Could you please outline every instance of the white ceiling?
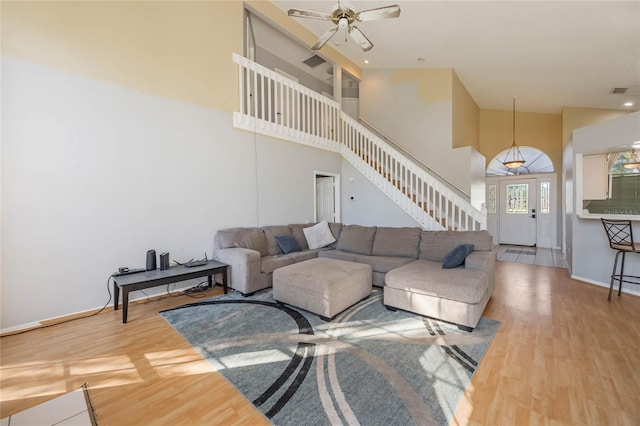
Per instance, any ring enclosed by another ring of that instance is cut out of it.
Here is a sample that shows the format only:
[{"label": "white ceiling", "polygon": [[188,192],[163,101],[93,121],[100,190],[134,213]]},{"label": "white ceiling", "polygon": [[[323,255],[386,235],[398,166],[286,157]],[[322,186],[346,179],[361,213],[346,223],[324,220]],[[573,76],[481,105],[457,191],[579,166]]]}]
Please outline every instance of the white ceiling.
[{"label": "white ceiling", "polygon": [[[400,18],[358,23],[358,27],[375,44],[372,50],[364,52],[349,38],[346,43],[344,31],[337,33],[328,43],[363,68],[453,68],[480,108],[512,110],[512,98],[517,97],[517,111],[559,113],[563,106],[640,110],[640,1],[481,1],[450,1],[352,1],[351,6],[358,11],[393,4],[401,5]],[[299,0],[272,2],[284,11],[293,8],[329,13],[336,1]],[[328,21],[291,17],[320,37],[332,24]],[[626,95],[614,95],[609,92],[615,87],[630,88]],[[634,106],[628,109],[623,106],[624,101],[634,101]],[[308,50],[304,59],[314,53]]]}]

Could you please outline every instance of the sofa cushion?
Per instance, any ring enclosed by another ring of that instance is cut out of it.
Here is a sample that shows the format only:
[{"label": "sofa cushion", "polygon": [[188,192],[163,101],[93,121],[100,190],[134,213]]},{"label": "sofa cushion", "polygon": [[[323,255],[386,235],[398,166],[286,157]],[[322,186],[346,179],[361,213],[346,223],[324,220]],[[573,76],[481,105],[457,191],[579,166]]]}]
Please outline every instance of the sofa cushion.
[{"label": "sofa cushion", "polygon": [[336,241],[338,241],[341,234],[342,227],[343,227],[342,223],[333,222],[329,222],[329,227]]},{"label": "sofa cushion", "polygon": [[377,227],[368,227],[357,225],[345,225],[342,228],[339,240],[336,246],[336,249],[352,253],[371,255],[373,243]]},{"label": "sofa cushion", "polygon": [[269,274],[277,269],[294,263],[293,257],[285,255],[278,255],[274,256],[266,256],[261,259],[261,272],[265,274]]},{"label": "sofa cushion", "polygon": [[318,258],[328,258],[347,261],[355,262],[356,254],[347,252],[341,250],[337,250],[318,251]]},{"label": "sofa cushion", "polygon": [[475,304],[480,302],[488,288],[488,277],[486,272],[477,270],[457,269],[442,269],[440,262],[418,259],[408,264],[392,270],[388,272],[385,278],[385,285],[395,289],[406,291],[410,293],[420,294],[452,300],[470,304]]},{"label": "sofa cushion", "polygon": [[449,269],[456,268],[464,264],[466,258],[474,249],[474,244],[460,244],[445,256],[442,266],[443,269]]},{"label": "sofa cushion", "polygon": [[385,256],[369,256],[357,254],[353,254],[354,257],[353,262],[367,264],[371,266],[374,272],[386,273],[393,269],[415,261],[415,259],[407,257]]},{"label": "sofa cushion", "polygon": [[303,230],[309,249],[315,249],[327,246],[335,242],[335,239],[326,220],[307,228],[303,228]]},{"label": "sofa cushion", "polygon": [[479,231],[422,231],[421,238],[419,255],[419,259],[425,259],[438,262],[442,262],[447,254],[460,244],[474,244],[474,250],[489,251],[492,249],[492,236],[485,230]]},{"label": "sofa cushion", "polygon": [[275,238],[277,236],[292,236],[289,226],[266,226],[262,228],[264,232],[266,242],[269,255],[273,255],[282,254],[283,252],[280,247]]},{"label": "sofa cushion", "polygon": [[278,245],[284,254],[288,254],[294,252],[300,252],[301,249],[298,243],[294,237],[290,235],[275,235],[275,239]]},{"label": "sofa cushion", "polygon": [[290,224],[289,226],[291,233],[298,243],[302,250],[307,250],[309,249],[303,229],[311,226],[314,224]]},{"label": "sofa cushion", "polygon": [[372,255],[377,256],[390,256],[407,257],[417,259],[419,251],[421,228],[415,227],[392,228],[390,227],[378,227],[375,236],[372,249]]},{"label": "sofa cushion", "polygon": [[214,246],[221,249],[228,248],[245,248],[255,250],[260,252],[261,256],[267,256],[269,253],[263,229],[250,227],[236,227],[219,230],[214,237]]},{"label": "sofa cushion", "polygon": [[296,263],[316,258],[318,257],[318,251],[314,250],[307,250],[299,252],[294,252],[287,255],[287,257],[293,259],[295,263]]}]

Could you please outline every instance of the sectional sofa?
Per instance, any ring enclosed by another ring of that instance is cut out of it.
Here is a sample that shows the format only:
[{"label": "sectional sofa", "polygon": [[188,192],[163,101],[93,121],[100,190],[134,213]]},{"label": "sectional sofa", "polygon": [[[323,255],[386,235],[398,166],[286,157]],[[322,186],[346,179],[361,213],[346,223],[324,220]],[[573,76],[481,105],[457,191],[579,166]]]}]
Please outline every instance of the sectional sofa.
[{"label": "sectional sofa", "polygon": [[[457,324],[461,329],[470,330],[476,326],[487,303],[493,292],[495,279],[494,273],[496,253],[493,248],[491,235],[486,231],[425,231],[419,228],[370,227],[329,222],[328,226],[334,241],[323,247],[310,249],[305,234],[313,224],[296,224],[281,226],[249,227],[224,229],[217,232],[214,239],[214,258],[231,266],[230,283],[232,288],[246,295],[271,286],[273,271],[279,268],[318,257],[366,264],[372,267],[372,285],[384,288],[384,302],[388,309],[401,309],[440,319]],[[444,269],[443,263],[461,244],[471,249],[459,267]],[[278,243],[283,236],[296,241],[299,250],[285,253]]]}]

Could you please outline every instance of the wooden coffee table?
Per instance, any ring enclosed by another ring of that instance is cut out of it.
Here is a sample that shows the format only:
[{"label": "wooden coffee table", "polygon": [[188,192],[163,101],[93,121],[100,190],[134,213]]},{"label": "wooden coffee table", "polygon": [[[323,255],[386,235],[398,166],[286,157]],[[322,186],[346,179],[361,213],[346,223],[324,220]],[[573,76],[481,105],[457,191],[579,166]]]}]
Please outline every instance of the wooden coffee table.
[{"label": "wooden coffee table", "polygon": [[123,323],[127,323],[129,292],[139,290],[207,276],[209,285],[213,286],[213,275],[221,272],[223,279],[223,290],[225,294],[228,292],[228,269],[229,265],[213,260],[209,260],[206,264],[199,266],[191,267],[187,267],[183,265],[173,266],[165,270],[158,269],[125,275],[113,276],[114,304],[114,310],[118,310],[120,289],[122,289]]}]

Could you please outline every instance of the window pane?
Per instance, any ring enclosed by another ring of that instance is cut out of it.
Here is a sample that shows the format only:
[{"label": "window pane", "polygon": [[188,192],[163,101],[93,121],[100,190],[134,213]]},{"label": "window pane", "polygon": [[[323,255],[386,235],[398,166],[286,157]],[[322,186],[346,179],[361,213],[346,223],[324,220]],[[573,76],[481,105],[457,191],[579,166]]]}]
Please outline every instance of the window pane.
[{"label": "window pane", "polygon": [[[624,164],[632,160],[632,155],[631,151],[626,151],[624,152],[609,154],[615,157],[614,158],[609,173],[614,175],[625,174],[630,175],[636,174],[640,174],[640,169],[630,169],[624,168]],[[636,155],[640,155],[640,154],[636,153]]]},{"label": "window pane", "polygon": [[550,182],[541,182],[540,189],[540,213],[545,214],[550,214],[550,202],[549,204],[550,196]]},{"label": "window pane", "polygon": [[528,214],[528,184],[506,184],[506,214]]},{"label": "window pane", "polygon": [[495,184],[491,184],[489,185],[488,186],[488,213],[496,213],[496,193],[497,187]]}]

